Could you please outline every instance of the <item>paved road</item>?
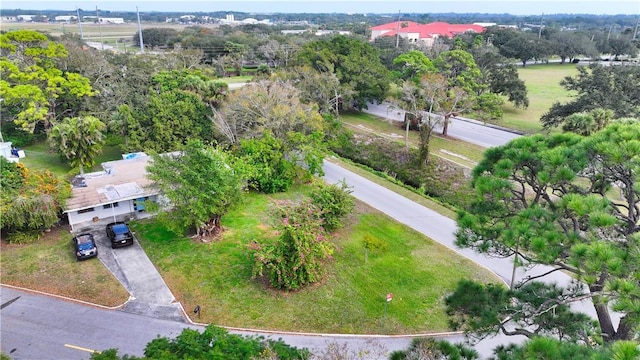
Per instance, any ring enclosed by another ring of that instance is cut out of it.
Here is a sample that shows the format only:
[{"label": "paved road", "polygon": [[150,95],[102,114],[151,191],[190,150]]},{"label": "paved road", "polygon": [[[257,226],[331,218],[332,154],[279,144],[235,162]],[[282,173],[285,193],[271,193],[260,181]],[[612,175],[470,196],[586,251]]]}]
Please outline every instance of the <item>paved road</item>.
[{"label": "paved road", "polygon": [[[448,131],[449,136],[481,146],[486,147],[491,147],[503,145],[511,140],[522,136],[512,131],[507,131],[484,125],[483,123],[469,119],[463,120],[459,118],[454,118],[451,121]],[[363,112],[384,118],[399,121],[403,121],[404,117],[404,112],[400,110],[391,110],[388,103],[377,104],[369,103],[367,108]],[[437,127],[435,131],[441,131],[441,127]]]},{"label": "paved road", "polygon": [[[122,353],[141,355],[145,344],[157,335],[173,337],[185,327],[192,326],[182,322],[164,320],[121,311],[105,310],[75,304],[41,296],[35,296],[3,287],[0,294],[2,306],[1,349],[17,359],[88,359],[88,353],[66,346],[71,345],[78,347],[92,349],[120,348]],[[455,221],[434,212],[366,179],[348,171],[330,162],[324,161],[325,181],[335,183],[344,179],[352,187],[354,196],[401,222],[490,269],[506,282],[510,281],[512,266],[511,260],[486,257],[467,249],[463,250],[457,249],[454,244]],[[349,349],[367,348],[367,337],[294,335],[283,334],[271,336],[280,337],[293,346],[306,347],[313,351],[318,351],[326,347],[328,342],[346,343]],[[523,340],[517,338],[501,336],[495,339],[485,340],[476,347],[483,357],[488,357],[496,345]],[[389,351],[405,348],[411,339],[404,337],[381,337],[375,339]],[[539,266],[526,272],[518,270],[517,279],[546,272],[550,267]],[[575,303],[575,308],[593,316],[595,312],[590,302]],[[571,279],[562,273],[557,272],[547,278],[566,285]],[[459,335],[446,339],[456,342],[463,340]]]}]

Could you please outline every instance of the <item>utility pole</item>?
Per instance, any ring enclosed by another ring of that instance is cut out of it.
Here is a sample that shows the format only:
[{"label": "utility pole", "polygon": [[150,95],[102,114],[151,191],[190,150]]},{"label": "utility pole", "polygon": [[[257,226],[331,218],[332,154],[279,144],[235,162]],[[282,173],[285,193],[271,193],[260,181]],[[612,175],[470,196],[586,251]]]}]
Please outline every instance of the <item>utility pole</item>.
[{"label": "utility pole", "polygon": [[79,10],[80,9],[76,8],[77,15],[77,19],[79,27],[80,35],[81,35],[81,39],[84,40],[83,32],[82,27],[82,22],[80,17]]},{"label": "utility pole", "polygon": [[98,22],[99,27],[100,39],[101,45],[101,49],[104,50],[104,44],[102,32],[101,27],[101,21],[98,8],[96,5],[96,14]]},{"label": "utility pole", "polygon": [[635,40],[638,33],[638,31],[640,24],[640,16],[638,16],[638,19],[635,27],[634,34],[632,40]]},{"label": "utility pole", "polygon": [[399,46],[399,38],[400,20],[400,9],[399,12],[397,24],[396,37],[396,46],[394,47],[398,48]]},{"label": "utility pole", "polygon": [[144,52],[144,47],[142,31],[141,26],[140,17],[137,5],[136,7],[137,16],[138,26],[139,37],[140,49],[140,53],[143,54]]},{"label": "utility pole", "polygon": [[540,25],[539,30],[538,38],[540,41],[543,26],[544,18],[544,13],[542,13]]}]

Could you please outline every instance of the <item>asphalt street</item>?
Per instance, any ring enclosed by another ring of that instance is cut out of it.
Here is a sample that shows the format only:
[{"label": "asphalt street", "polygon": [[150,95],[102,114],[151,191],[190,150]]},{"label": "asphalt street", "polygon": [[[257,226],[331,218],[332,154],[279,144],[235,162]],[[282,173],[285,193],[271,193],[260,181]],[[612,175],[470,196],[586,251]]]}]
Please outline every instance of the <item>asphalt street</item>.
[{"label": "asphalt street", "polygon": [[[114,347],[121,349],[121,353],[141,355],[146,343],[158,335],[173,337],[187,326],[194,326],[181,321],[172,321],[158,313],[171,309],[158,308],[154,311],[129,313],[121,310],[106,310],[43,296],[37,296],[4,287],[0,291],[1,313],[1,350],[16,359],[88,359],[89,355],[86,349],[102,350]],[[353,190],[353,196],[451,249],[471,259],[492,271],[507,283],[510,281],[513,264],[511,259],[484,256],[467,249],[460,250],[454,246],[456,222],[328,161],[324,161],[325,181],[332,183],[344,180]],[[259,331],[255,332],[239,332],[245,334],[262,334],[282,339],[293,346],[304,347],[316,352],[326,348],[329,342],[344,344],[352,351],[369,347],[368,342],[373,339],[388,351],[406,348],[410,341],[410,337],[366,336],[352,336],[325,334],[270,334]],[[492,354],[491,350],[497,345],[522,341],[522,338],[500,336],[480,343],[475,348],[486,358]],[[132,279],[140,283],[162,281],[161,276],[154,280],[146,275],[137,277],[125,273],[143,271],[137,266],[129,267],[125,265],[122,270],[129,286]],[[526,271],[517,270],[516,280],[543,273],[552,268],[544,266],[538,266]],[[566,284],[572,279],[561,272],[555,272],[545,278],[550,281]],[[589,301],[574,304],[575,309],[595,316],[594,308]],[[150,287],[147,295],[136,289],[138,297],[154,304],[154,293],[157,289]],[[124,247],[113,252],[121,265],[133,259],[126,257]],[[451,341],[458,342],[463,338],[458,335],[446,337]],[[137,257],[145,255],[131,246]]]},{"label": "asphalt street", "polygon": [[[504,129],[488,126],[476,120],[460,118],[452,118],[448,130],[448,136],[455,138],[484,147],[493,147],[503,145],[512,140],[521,136],[515,132]],[[368,109],[363,109],[362,111],[376,116],[397,121],[404,121],[404,111],[392,108],[389,103],[384,103],[380,104],[368,103]],[[439,125],[434,131],[442,131]]]}]

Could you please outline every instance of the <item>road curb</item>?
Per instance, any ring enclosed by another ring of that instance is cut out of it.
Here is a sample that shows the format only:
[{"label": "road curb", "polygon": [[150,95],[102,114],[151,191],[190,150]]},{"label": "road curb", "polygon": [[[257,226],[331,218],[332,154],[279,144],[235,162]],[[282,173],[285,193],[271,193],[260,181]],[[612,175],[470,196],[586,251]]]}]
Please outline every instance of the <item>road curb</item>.
[{"label": "road curb", "polygon": [[[369,334],[342,334],[320,333],[294,332],[289,331],[267,330],[225,326],[223,325],[213,324],[229,331],[244,332],[250,332],[262,334],[305,336],[325,337],[348,338],[402,338],[425,337],[439,337],[460,335],[464,332],[441,332],[413,334],[395,335]],[[1,286],[29,293],[34,293],[40,295],[52,297],[89,306],[95,307],[106,310],[119,310],[132,300],[131,296],[124,304],[111,307],[58,295],[31,289],[24,288],[7,284],[0,283]],[[185,318],[189,324],[199,326],[205,327],[211,324],[195,322],[191,319],[180,302],[176,302],[179,306]]]},{"label": "road curb", "polygon": [[131,296],[122,304],[111,307],[90,302],[76,299],[64,296],[26,288],[16,286],[2,283],[0,283],[0,286],[18,290],[25,292],[38,294],[40,295],[52,297],[67,301],[73,302],[98,308],[108,310],[119,310],[123,308],[128,302],[132,300]]},{"label": "road curb", "polygon": [[527,134],[521,131],[493,124],[484,122],[478,120],[466,118],[454,117],[453,119],[479,125],[507,132],[523,136],[526,136]]}]

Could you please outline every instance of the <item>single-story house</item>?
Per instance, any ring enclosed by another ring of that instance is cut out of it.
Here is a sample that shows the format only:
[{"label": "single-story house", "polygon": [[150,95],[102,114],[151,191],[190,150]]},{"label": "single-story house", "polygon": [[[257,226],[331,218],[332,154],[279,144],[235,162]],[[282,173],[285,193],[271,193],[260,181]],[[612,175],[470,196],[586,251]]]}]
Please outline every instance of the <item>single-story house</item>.
[{"label": "single-story house", "polygon": [[370,40],[373,41],[377,38],[383,36],[398,36],[406,39],[411,43],[423,43],[427,46],[432,46],[436,39],[440,37],[453,37],[459,34],[468,32],[481,33],[487,29],[483,26],[474,24],[451,24],[444,22],[434,22],[427,24],[421,24],[410,21],[397,21],[390,23],[384,24],[372,27]]},{"label": "single-story house", "polygon": [[95,222],[106,219],[127,218],[135,217],[138,213],[146,211],[144,202],[148,200],[157,201],[158,191],[148,186],[152,183],[147,177],[146,167],[151,158],[143,153],[123,155],[123,160],[113,161],[102,163],[103,171],[85,174],[81,177],[76,177],[72,183],[72,197],[66,201],[66,213],[72,230],[79,224],[91,221]]}]

